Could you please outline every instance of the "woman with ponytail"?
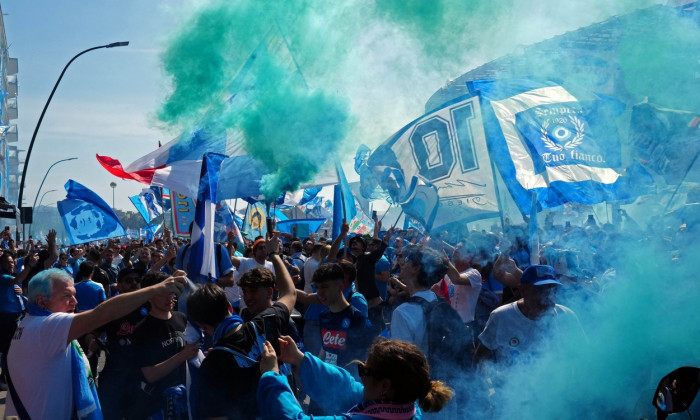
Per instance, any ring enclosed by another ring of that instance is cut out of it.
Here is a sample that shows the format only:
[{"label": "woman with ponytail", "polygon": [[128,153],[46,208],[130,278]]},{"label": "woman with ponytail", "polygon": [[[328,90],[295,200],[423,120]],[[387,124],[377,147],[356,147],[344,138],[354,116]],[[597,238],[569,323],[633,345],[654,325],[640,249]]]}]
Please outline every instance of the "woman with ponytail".
[{"label": "woman with ponytail", "polygon": [[[347,371],[337,366],[325,363],[310,353],[302,353],[291,338],[286,336],[279,339],[280,349],[279,361],[291,364],[299,376],[308,395],[328,413],[345,413],[325,416],[312,416],[315,420],[346,419],[389,419],[406,420],[422,418],[421,410],[428,412],[439,412],[455,395],[452,389],[444,383],[430,380],[429,366],[426,358],[417,346],[403,341],[377,338],[370,349],[367,362],[356,362],[361,382],[356,381]],[[312,418],[304,414],[287,382],[286,378],[277,372],[277,356],[271,344],[266,341],[260,367],[263,374],[258,387],[258,401],[260,413],[263,419],[292,419],[299,420]]]}]

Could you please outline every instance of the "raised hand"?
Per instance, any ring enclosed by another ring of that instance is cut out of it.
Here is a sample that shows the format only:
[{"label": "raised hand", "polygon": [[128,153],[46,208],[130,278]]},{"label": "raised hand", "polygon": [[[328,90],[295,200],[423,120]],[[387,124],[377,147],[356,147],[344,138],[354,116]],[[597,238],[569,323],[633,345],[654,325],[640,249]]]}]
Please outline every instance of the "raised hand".
[{"label": "raised hand", "polygon": [[272,237],[271,237],[267,240],[266,245],[267,254],[270,255],[271,253],[275,253],[279,252],[281,241],[279,238],[279,232],[274,232]]},{"label": "raised hand", "polygon": [[304,358],[304,354],[299,350],[294,340],[289,336],[283,336],[278,339],[280,348],[280,352],[279,359],[283,362],[288,363],[293,366],[298,367],[302,362]]},{"label": "raised hand", "polygon": [[265,341],[263,345],[263,353],[261,357],[260,364],[260,370],[261,374],[271,371],[279,373],[278,363],[277,360],[277,356],[273,347],[269,341]]}]

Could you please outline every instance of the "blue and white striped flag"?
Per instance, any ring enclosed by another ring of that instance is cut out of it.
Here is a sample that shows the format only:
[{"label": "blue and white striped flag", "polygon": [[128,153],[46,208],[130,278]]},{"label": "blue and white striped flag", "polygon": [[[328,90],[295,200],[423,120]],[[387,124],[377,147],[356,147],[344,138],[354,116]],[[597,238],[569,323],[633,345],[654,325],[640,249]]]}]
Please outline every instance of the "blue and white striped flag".
[{"label": "blue and white striped flag", "polygon": [[202,162],[198,195],[196,202],[195,217],[191,235],[191,246],[188,275],[196,283],[203,283],[214,280],[216,276],[216,249],[214,239],[215,212],[217,199],[216,195],[221,165],[226,156],[218,153],[205,153]]},{"label": "blue and white striped flag", "polygon": [[621,166],[619,137],[614,122],[615,115],[620,112],[619,101],[591,95],[584,102],[558,84],[519,80],[479,80],[467,83],[470,91],[481,96],[483,118],[492,158],[496,164],[514,200],[523,214],[530,214],[532,194],[536,194],[538,204],[543,208],[552,208],[568,202],[594,204],[609,200],[629,199],[635,195],[630,176],[625,176]]}]

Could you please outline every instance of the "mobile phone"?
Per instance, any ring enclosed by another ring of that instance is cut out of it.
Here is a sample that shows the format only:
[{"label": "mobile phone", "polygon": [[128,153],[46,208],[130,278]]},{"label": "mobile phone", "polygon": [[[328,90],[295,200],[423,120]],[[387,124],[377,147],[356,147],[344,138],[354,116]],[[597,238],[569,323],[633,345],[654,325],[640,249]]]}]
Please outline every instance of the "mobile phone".
[{"label": "mobile phone", "polygon": [[268,234],[271,238],[273,236],[274,228],[273,218],[269,217],[267,218],[266,219],[266,225],[268,233]]},{"label": "mobile phone", "polygon": [[372,218],[373,220],[377,218],[377,212],[378,211],[374,210],[372,212]]},{"label": "mobile phone", "polygon": [[273,314],[269,314],[262,317],[263,322],[263,326],[266,339],[268,341],[277,349],[278,347],[278,342],[279,334],[276,320],[276,316]]}]

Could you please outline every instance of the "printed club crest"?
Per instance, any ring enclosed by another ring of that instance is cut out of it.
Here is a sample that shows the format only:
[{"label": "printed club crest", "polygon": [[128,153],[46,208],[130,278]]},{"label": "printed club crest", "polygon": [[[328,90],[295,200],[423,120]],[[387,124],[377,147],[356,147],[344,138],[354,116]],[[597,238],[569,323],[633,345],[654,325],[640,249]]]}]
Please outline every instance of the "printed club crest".
[{"label": "printed club crest", "polygon": [[[553,151],[571,150],[581,145],[585,136],[585,128],[584,124],[580,119],[573,115],[569,115],[568,118],[561,117],[544,120],[540,129],[541,139],[546,147]],[[553,121],[555,123],[550,128]]]}]

